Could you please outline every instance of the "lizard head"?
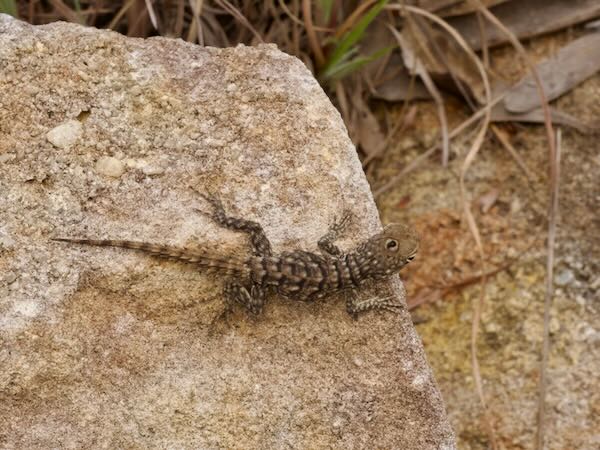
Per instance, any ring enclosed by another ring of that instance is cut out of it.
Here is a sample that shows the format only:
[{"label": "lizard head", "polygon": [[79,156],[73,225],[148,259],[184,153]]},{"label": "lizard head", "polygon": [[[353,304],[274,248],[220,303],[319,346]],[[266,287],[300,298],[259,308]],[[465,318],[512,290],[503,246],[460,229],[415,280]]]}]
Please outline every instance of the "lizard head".
[{"label": "lizard head", "polygon": [[386,226],[383,231],[373,236],[357,249],[356,258],[366,273],[373,278],[384,278],[398,272],[401,268],[414,259],[419,247],[419,238],[415,230],[408,226],[397,223],[393,223]]}]

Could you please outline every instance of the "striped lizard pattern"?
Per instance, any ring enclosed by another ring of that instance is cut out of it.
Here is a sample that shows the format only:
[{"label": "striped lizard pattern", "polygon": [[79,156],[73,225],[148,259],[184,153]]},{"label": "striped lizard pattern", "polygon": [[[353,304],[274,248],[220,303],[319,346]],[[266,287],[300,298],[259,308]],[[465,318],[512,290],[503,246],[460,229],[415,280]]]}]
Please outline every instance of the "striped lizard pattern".
[{"label": "striped lizard pattern", "polygon": [[206,269],[214,269],[227,276],[224,292],[229,304],[238,303],[254,314],[260,313],[265,303],[265,295],[272,290],[287,298],[302,301],[313,301],[341,291],[347,292],[346,309],[352,315],[371,309],[383,309],[397,311],[403,306],[392,297],[360,300],[353,292],[370,280],[379,280],[391,277],[415,257],[419,244],[419,238],[412,228],[398,223],[389,224],[384,229],[359,245],[352,251],[344,253],[333,243],[349,224],[349,215],[344,215],[340,221],[336,221],[318,242],[321,253],[315,253],[299,250],[274,255],[270,243],[261,225],[253,221],[228,216],[219,200],[213,197],[203,196],[213,207],[214,212],[209,216],[221,226],[230,229],[245,232],[249,235],[253,250],[252,256],[222,255],[180,248],[133,241],[66,238],[56,238],[52,240],[88,245],[118,247],[142,251],[159,257],[187,262]]}]

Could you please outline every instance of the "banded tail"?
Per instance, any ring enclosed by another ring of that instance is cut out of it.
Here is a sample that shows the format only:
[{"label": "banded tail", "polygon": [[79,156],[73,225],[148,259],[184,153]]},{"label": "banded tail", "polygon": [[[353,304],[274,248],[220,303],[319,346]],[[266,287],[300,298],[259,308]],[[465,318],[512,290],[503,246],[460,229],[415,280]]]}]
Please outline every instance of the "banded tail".
[{"label": "banded tail", "polygon": [[130,241],[126,240],[104,240],[90,239],[68,238],[52,238],[52,240],[93,246],[114,247],[130,249],[136,250],[154,255],[160,257],[195,264],[210,269],[214,269],[231,274],[236,274],[240,275],[248,273],[249,269],[245,261],[241,258],[227,257],[221,257],[209,254],[171,246],[160,245],[143,242]]}]

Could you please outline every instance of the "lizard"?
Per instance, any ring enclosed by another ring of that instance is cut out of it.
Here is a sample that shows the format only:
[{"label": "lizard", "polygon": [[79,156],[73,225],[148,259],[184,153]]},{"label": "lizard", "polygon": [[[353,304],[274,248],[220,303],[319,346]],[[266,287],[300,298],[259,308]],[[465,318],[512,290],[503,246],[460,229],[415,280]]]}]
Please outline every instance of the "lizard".
[{"label": "lizard", "polygon": [[[415,258],[419,245],[419,237],[411,227],[398,223],[389,224],[380,232],[359,244],[354,250],[344,253],[334,242],[347,227],[350,221],[350,214],[344,214],[340,220],[335,220],[325,235],[317,241],[321,254],[302,250],[289,251],[273,255],[272,246],[261,225],[257,222],[227,215],[221,201],[214,196],[202,195],[213,207],[213,214],[198,211],[209,216],[221,227],[247,233],[254,253],[250,256],[221,255],[171,246],[160,245],[137,241],[81,238],[55,238],[51,240],[96,246],[109,246],[137,250],[168,259],[183,261],[208,269],[216,270],[227,276],[223,292],[229,305],[236,303],[243,305],[250,313],[259,314],[263,309],[267,292],[273,291],[286,298],[303,301],[313,301],[338,292],[344,291],[355,294],[355,290],[371,280],[382,280],[390,277]],[[371,309],[383,309],[397,312],[403,306],[391,297],[360,300],[356,295],[348,295],[346,299],[346,311],[355,318],[357,313]]]}]

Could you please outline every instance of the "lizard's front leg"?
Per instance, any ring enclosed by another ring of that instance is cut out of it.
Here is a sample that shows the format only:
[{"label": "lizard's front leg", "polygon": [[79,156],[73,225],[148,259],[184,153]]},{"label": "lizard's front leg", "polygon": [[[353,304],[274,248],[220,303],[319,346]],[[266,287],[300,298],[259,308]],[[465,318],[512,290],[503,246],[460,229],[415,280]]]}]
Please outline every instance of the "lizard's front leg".
[{"label": "lizard's front leg", "polygon": [[234,230],[243,231],[249,234],[252,245],[257,256],[272,256],[272,250],[271,245],[262,227],[259,223],[253,221],[232,217],[227,215],[220,200],[215,197],[201,193],[200,195],[208,201],[213,206],[214,210],[213,214],[209,216],[216,222],[223,227]]},{"label": "lizard's front leg", "polygon": [[342,256],[342,250],[334,244],[334,241],[338,239],[341,233],[348,227],[351,217],[350,213],[346,212],[339,221],[335,220],[331,227],[329,229],[327,233],[319,239],[318,244],[319,248],[324,252],[331,255],[336,256]]},{"label": "lizard's front leg", "polygon": [[265,300],[265,293],[264,289],[257,285],[252,285],[250,290],[237,280],[228,280],[225,285],[224,293],[228,302],[241,304],[253,314],[258,315],[262,310]]}]

